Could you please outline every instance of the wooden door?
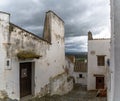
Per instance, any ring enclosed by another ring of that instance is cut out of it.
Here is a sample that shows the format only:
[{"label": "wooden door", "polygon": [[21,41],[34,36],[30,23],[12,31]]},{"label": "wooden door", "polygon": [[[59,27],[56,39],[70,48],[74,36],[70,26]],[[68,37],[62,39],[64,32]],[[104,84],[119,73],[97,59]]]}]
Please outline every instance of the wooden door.
[{"label": "wooden door", "polygon": [[104,77],[96,77],[96,89],[104,89]]},{"label": "wooden door", "polygon": [[32,63],[31,62],[28,62],[24,63],[20,63],[20,97],[25,97],[23,96],[31,95],[32,89],[31,85],[33,84],[31,84],[32,80],[32,73],[31,69],[32,67]]}]

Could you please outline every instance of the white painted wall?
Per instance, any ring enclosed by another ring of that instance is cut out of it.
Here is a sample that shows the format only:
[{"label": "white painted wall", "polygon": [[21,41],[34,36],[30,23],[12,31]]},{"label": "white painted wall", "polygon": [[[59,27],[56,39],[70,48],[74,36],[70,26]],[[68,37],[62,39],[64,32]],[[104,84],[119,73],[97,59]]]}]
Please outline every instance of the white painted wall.
[{"label": "white painted wall", "polygon": [[108,101],[119,101],[120,99],[120,62],[119,64],[120,56],[120,11],[119,13],[120,9],[120,1],[118,0],[111,0],[111,37],[112,35],[111,42],[111,56],[110,60],[111,59],[110,71],[109,75],[110,73],[109,78],[110,79],[109,82],[110,80],[109,84],[108,97]]},{"label": "white painted wall", "polygon": [[[39,38],[20,28],[13,24],[9,24],[9,14],[8,14],[1,12],[0,13],[0,32],[3,34],[0,34],[0,55],[1,59],[0,64],[0,78],[2,81],[2,83],[0,83],[0,90],[5,90],[8,94],[10,98],[16,99],[20,99],[20,93],[19,88],[20,90],[19,83],[19,63],[24,62],[34,62],[35,64],[35,68],[34,66],[35,72],[35,79],[34,77],[35,83],[35,95],[39,95],[42,90],[47,84],[49,87],[49,79],[55,77],[55,76],[64,72],[65,64],[65,60],[64,41],[64,22],[57,16],[53,12],[49,12],[50,14],[50,23],[51,33],[52,39],[51,44]],[[22,61],[17,59],[16,54],[21,50],[29,50],[34,51],[38,54],[42,55],[43,56],[39,59],[29,60]],[[6,70],[5,67],[5,59],[6,57],[10,59],[11,61],[11,68],[10,70]],[[6,51],[5,46],[3,43],[6,42],[10,42],[10,46],[8,48],[8,56],[6,56]],[[12,26],[12,28],[10,28],[11,34],[9,31],[9,26]],[[10,40],[7,40],[8,37],[10,37]]]},{"label": "white painted wall", "polygon": [[[81,84],[82,85],[87,85],[87,72],[74,72],[73,75],[75,78],[75,83]],[[82,74],[82,78],[79,77],[79,74]]]},{"label": "white painted wall", "polygon": [[115,36],[114,31],[114,11],[113,4],[114,6],[113,1],[114,0],[110,0],[111,10],[110,14],[111,12],[110,16],[111,14],[111,41],[110,48],[111,46],[110,51],[110,67],[108,73],[108,84],[107,97],[107,101],[115,101],[113,100],[114,90],[114,39],[115,41],[114,34]]},{"label": "white painted wall", "polygon": [[[96,88],[96,79],[94,75],[95,74],[100,74],[105,75],[105,88],[106,86],[106,66],[97,66],[97,55],[106,55],[105,58],[105,64],[108,58],[110,58],[110,40],[108,39],[96,39],[98,40],[92,39],[94,40],[88,40],[88,74],[87,85],[87,89],[90,90],[95,90]],[[94,54],[91,54],[92,51],[94,51]]]}]

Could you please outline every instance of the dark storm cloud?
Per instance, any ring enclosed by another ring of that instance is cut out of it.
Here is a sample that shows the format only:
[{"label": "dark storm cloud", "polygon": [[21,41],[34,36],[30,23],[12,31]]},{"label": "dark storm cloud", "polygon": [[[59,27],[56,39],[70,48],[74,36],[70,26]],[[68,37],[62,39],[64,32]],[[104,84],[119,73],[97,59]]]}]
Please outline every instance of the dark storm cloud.
[{"label": "dark storm cloud", "polygon": [[[90,30],[94,32],[94,34],[98,34],[102,32],[101,31],[108,28],[109,22],[109,1],[107,0],[64,0],[16,0],[2,0],[0,6],[0,10],[2,10],[10,13],[12,17],[11,16],[11,21],[16,24],[36,34],[41,36],[43,32],[43,28],[44,22],[45,12],[49,10],[52,10],[59,16],[64,20],[65,24],[65,35],[67,42],[71,41],[73,36],[73,39],[80,36],[86,36],[88,31]],[[84,46],[83,47],[84,42],[80,41],[80,43],[74,42],[70,43],[66,43],[66,49],[69,50],[86,50]]]},{"label": "dark storm cloud", "polygon": [[65,44],[66,42],[65,46],[66,45],[65,49],[67,50],[65,51],[74,52],[72,51],[76,52],[87,51],[87,37],[85,36],[81,36],[77,37],[69,37],[65,39]]}]

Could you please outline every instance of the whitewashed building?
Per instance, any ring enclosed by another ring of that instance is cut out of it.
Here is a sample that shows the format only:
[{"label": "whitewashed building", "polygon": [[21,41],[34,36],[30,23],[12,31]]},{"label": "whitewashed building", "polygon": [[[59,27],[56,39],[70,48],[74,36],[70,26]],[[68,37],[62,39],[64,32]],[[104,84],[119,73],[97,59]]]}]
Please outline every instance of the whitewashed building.
[{"label": "whitewashed building", "polygon": [[110,39],[93,39],[92,34],[91,32],[88,32],[88,70],[87,89],[89,90],[93,90],[107,88],[107,63],[109,61],[110,55]]},{"label": "whitewashed building", "polygon": [[6,92],[9,97],[13,99],[17,99],[19,100],[25,96],[30,95],[36,96],[37,95],[42,96],[48,93],[53,94],[63,94],[69,92],[70,89],[69,82],[67,82],[67,75],[64,70],[65,66],[64,35],[64,21],[52,11],[48,11],[47,13],[46,11],[46,16],[44,25],[43,38],[41,38],[32,33],[25,30],[20,27],[15,25],[10,22],[10,14],[4,12],[0,12],[0,64],[0,96],[3,96],[2,92]]},{"label": "whitewashed building", "polygon": [[87,85],[87,62],[85,61],[77,60],[76,61],[75,56],[67,56],[66,59],[66,72],[67,70],[69,75],[71,75],[69,76],[73,78],[74,83],[79,84],[85,86]]},{"label": "whitewashed building", "polygon": [[76,60],[75,63],[73,74],[73,75],[75,79],[75,83],[85,86],[87,86],[87,64],[86,60],[82,61],[80,60]]},{"label": "whitewashed building", "polygon": [[111,52],[110,61],[109,76],[108,94],[108,101],[120,101],[120,0],[110,0],[111,6],[111,49],[110,54]]}]

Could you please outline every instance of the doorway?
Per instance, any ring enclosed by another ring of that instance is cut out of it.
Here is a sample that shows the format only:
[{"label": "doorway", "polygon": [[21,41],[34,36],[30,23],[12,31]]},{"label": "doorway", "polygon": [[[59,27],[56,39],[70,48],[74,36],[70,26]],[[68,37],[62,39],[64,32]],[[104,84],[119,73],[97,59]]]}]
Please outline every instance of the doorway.
[{"label": "doorway", "polygon": [[104,77],[96,77],[96,89],[104,89]]},{"label": "doorway", "polygon": [[24,63],[20,63],[20,98],[25,96],[33,94],[32,93],[32,62],[26,62]]}]

